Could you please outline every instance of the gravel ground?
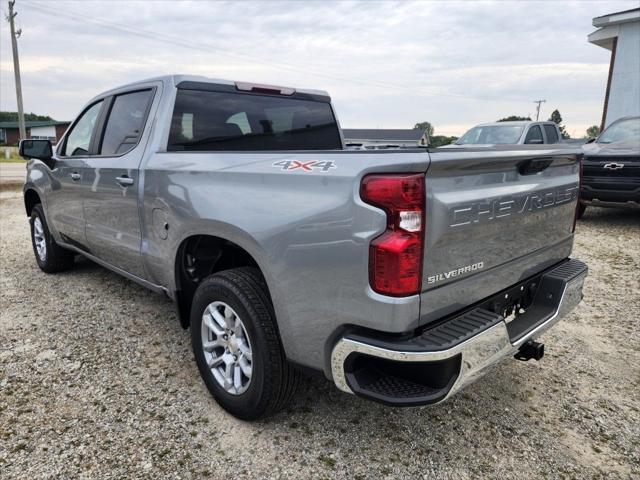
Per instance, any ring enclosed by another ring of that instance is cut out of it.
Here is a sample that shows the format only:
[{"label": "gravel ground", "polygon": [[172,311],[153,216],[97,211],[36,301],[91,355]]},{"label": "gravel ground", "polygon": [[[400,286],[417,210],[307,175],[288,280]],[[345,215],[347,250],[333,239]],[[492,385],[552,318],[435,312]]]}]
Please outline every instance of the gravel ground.
[{"label": "gravel ground", "polygon": [[180,328],[171,302],[87,261],[79,261],[76,270],[53,276],[39,272],[34,260],[20,198],[0,199],[0,478],[346,478],[640,478],[640,341],[638,315],[640,308],[640,215],[625,210],[590,209],[578,227],[575,255],[590,265],[584,301],[571,315],[542,337],[548,353],[540,363],[511,361],[443,405],[427,408],[392,409],[344,394],[322,379],[308,379],[288,410],[263,422],[247,423],[235,419],[219,408],[200,380],[190,348],[188,333]]}]

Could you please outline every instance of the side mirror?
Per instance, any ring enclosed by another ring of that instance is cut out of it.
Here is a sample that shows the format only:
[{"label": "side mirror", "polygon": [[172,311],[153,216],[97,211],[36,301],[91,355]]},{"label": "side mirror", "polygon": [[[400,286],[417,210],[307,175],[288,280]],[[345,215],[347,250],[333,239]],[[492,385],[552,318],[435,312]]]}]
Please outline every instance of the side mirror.
[{"label": "side mirror", "polygon": [[52,163],[53,151],[51,143],[49,140],[44,140],[24,139],[20,141],[19,148],[19,155],[26,159],[38,159],[42,161],[51,168]]},{"label": "side mirror", "polygon": [[543,140],[541,139],[531,139],[524,142],[527,144],[543,144]]},{"label": "side mirror", "polygon": [[586,144],[594,143],[596,140],[596,138],[591,138],[587,140]]}]

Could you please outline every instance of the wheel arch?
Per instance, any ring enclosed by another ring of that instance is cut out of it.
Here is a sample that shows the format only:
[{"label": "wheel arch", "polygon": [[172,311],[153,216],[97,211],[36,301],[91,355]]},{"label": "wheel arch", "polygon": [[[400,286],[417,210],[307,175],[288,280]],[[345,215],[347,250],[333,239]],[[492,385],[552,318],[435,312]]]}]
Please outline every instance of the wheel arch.
[{"label": "wheel arch", "polygon": [[34,207],[38,204],[42,204],[42,200],[39,194],[34,187],[30,186],[25,186],[24,193],[24,201],[25,209],[27,216],[31,216]]},{"label": "wheel arch", "polygon": [[268,294],[272,298],[271,282],[266,273],[261,256],[256,246],[249,246],[247,242],[233,240],[206,232],[198,233],[191,233],[181,240],[175,252],[173,265],[174,289],[173,295],[176,302],[180,323],[183,328],[188,328],[190,323],[191,303],[196,288],[203,279],[212,274],[229,269],[248,266],[259,270],[266,283]]}]

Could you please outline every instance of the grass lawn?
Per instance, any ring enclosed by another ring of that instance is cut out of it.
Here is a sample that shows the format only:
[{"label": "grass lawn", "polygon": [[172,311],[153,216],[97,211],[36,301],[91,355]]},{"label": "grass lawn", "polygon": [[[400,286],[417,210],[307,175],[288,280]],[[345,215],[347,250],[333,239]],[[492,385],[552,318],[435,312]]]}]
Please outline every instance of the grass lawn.
[{"label": "grass lawn", "polygon": [[9,191],[12,192],[18,192],[23,189],[22,188],[25,182],[19,181],[9,180],[11,181],[0,181],[0,193]]},{"label": "grass lawn", "polygon": [[9,158],[6,158],[4,154],[0,153],[0,163],[24,163],[27,161],[18,155],[12,155],[11,154]]}]

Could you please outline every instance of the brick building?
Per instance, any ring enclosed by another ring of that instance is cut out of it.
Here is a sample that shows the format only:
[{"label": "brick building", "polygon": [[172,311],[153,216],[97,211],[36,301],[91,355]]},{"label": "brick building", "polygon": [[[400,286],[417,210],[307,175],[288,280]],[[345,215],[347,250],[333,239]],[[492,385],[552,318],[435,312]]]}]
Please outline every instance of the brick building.
[{"label": "brick building", "polygon": [[[45,121],[25,121],[27,138],[40,139],[48,139],[55,144],[62,136],[71,122],[67,121],[62,121],[49,120]],[[0,122],[0,145],[6,145],[13,146],[19,144],[19,129],[18,122],[11,122]]]}]

